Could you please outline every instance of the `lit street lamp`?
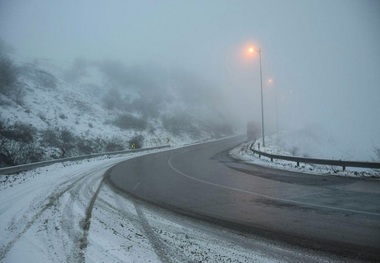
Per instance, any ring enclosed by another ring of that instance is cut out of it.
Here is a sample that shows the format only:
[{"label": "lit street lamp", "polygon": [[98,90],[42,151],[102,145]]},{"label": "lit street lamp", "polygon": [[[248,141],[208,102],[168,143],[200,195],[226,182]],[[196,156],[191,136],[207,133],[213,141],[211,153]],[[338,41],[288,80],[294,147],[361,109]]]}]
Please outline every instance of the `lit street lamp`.
[{"label": "lit street lamp", "polygon": [[260,79],[261,97],[261,110],[262,120],[261,125],[262,123],[262,131],[263,143],[263,147],[265,147],[265,141],[264,124],[264,114],[263,97],[262,79],[262,71],[261,54],[261,49],[259,48],[255,48],[251,47],[248,49],[249,53],[253,53],[255,50],[259,53],[260,71]]},{"label": "lit street lamp", "polygon": [[[275,96],[275,104],[276,108],[275,106],[276,112],[276,143],[278,143],[278,105],[277,92],[277,88],[278,87],[274,86]],[[273,84],[273,80],[271,79],[269,79],[268,82],[269,84]]]}]

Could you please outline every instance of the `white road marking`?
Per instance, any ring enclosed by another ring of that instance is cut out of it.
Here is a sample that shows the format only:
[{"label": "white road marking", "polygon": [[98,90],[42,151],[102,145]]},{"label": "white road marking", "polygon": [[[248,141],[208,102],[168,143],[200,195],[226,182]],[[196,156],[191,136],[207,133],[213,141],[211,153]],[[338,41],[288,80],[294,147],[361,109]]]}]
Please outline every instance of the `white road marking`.
[{"label": "white road marking", "polygon": [[199,179],[186,174],[173,167],[172,163],[171,163],[173,158],[177,156],[178,155],[173,155],[168,161],[168,163],[169,167],[175,171],[183,176],[188,178],[192,180],[222,188],[231,190],[243,193],[254,195],[273,200],[285,202],[292,203],[300,205],[315,207],[329,209],[342,211],[347,212],[357,213],[371,215],[380,216],[380,213],[370,212],[350,209],[342,208],[338,207],[328,206],[317,204],[309,203],[287,199],[280,198],[266,195],[255,192],[244,190],[237,188],[227,186]]},{"label": "white road marking", "polygon": [[137,182],[133,189],[133,192],[140,186],[141,182],[140,180],[138,183]]}]

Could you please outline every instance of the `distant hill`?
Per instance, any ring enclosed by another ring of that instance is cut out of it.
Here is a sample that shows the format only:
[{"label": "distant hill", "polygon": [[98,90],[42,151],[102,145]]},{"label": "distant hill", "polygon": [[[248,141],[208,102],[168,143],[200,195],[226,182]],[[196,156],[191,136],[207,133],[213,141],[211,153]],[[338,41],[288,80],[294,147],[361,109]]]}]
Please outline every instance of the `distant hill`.
[{"label": "distant hill", "polygon": [[185,72],[169,72],[152,66],[135,66],[127,67],[116,61],[87,61],[80,58],[73,63],[44,59],[36,59],[32,61],[23,61],[9,55],[2,55],[0,59],[0,166],[5,166],[78,155],[125,149],[131,147],[153,146],[167,144],[182,145],[198,141],[232,135],[234,130],[225,116],[216,110],[213,94],[209,94],[206,84]]}]

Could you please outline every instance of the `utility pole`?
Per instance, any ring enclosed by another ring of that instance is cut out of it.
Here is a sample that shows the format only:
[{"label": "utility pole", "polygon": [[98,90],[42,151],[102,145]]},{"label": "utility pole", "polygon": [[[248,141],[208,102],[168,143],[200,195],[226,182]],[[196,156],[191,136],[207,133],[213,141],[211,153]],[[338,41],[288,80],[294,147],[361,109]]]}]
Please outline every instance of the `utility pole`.
[{"label": "utility pole", "polygon": [[259,57],[260,65],[260,78],[261,96],[261,106],[262,124],[262,133],[263,143],[263,147],[265,147],[265,141],[264,124],[264,113],[263,96],[262,78],[262,65],[261,54],[261,50],[262,49],[258,48]]}]

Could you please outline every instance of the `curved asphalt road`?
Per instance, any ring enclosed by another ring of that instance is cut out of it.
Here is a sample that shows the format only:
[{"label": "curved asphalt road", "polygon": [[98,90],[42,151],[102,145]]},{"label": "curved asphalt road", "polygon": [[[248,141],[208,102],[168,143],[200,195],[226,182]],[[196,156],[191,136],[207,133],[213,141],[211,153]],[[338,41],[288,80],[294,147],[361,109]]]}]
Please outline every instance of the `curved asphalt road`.
[{"label": "curved asphalt road", "polygon": [[327,176],[310,175],[270,169],[242,163],[230,158],[227,151],[245,140],[241,137],[172,150],[139,157],[120,163],[107,172],[107,180],[113,187],[148,201],[189,215],[216,222],[242,231],[249,232],[296,245],[361,260],[380,261],[380,181],[376,179],[358,179]]}]

